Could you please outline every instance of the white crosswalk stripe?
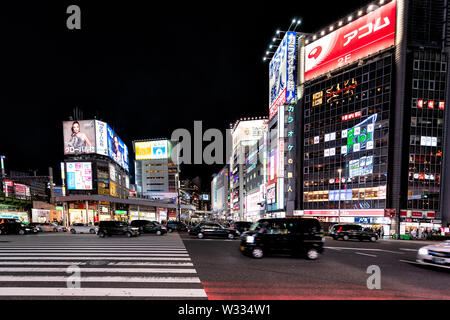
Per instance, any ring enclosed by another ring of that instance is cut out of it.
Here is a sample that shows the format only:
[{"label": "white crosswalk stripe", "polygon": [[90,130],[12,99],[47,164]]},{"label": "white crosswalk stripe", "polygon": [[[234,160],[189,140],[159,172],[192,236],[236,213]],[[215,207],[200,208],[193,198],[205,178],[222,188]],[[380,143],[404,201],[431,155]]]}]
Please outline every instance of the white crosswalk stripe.
[{"label": "white crosswalk stripe", "polygon": [[18,240],[0,244],[0,297],[16,299],[26,298],[49,299],[60,297],[78,299],[85,297],[91,297],[108,299],[108,297],[150,299],[206,299],[207,297],[188,252],[178,234],[174,233],[163,237],[148,237],[142,236],[124,244],[129,238],[100,239],[93,235],[90,239],[67,235],[62,242],[42,242],[24,243]]}]

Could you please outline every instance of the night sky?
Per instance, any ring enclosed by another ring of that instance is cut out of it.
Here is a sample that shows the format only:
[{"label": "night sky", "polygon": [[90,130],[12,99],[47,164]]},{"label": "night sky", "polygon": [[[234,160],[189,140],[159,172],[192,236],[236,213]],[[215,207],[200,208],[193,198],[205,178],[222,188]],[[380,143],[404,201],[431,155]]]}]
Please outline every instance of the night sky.
[{"label": "night sky", "polygon": [[[268,63],[262,59],[277,29],[286,30],[294,17],[301,17],[303,22],[298,31],[315,32],[365,5],[369,1],[307,1],[268,2],[232,1],[207,3],[160,1],[158,5],[127,1],[75,1],[3,1],[0,12],[1,66],[0,102],[2,131],[0,142],[0,154],[5,155],[7,171],[37,169],[39,174],[47,174],[49,165],[54,168],[57,183],[59,175],[59,164],[63,159],[62,120],[68,120],[75,106],[83,110],[85,119],[96,117],[109,123],[127,145],[130,152],[130,168],[134,171],[132,141],[137,139],[170,137],[174,129],[185,128],[193,133],[193,121],[203,120],[203,129],[216,128],[223,130],[240,117],[268,116]],[[181,179],[201,176],[203,189],[208,191],[212,174],[223,166],[192,165],[182,167]],[[73,3],[81,7],[81,30],[67,30],[67,7]]]}]

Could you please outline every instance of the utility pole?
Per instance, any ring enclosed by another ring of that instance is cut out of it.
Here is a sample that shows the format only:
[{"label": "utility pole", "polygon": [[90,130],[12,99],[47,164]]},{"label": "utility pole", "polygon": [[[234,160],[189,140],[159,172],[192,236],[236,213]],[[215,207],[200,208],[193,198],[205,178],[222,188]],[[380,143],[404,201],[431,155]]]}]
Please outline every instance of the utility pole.
[{"label": "utility pole", "polygon": [[53,204],[54,204],[54,190],[53,175],[53,171],[52,167],[49,167],[49,175],[50,191],[50,203]]},{"label": "utility pole", "polygon": [[340,215],[341,211],[341,177],[342,169],[338,169],[339,177],[339,198],[338,205],[339,203],[338,215],[338,223],[342,222],[341,221]]}]

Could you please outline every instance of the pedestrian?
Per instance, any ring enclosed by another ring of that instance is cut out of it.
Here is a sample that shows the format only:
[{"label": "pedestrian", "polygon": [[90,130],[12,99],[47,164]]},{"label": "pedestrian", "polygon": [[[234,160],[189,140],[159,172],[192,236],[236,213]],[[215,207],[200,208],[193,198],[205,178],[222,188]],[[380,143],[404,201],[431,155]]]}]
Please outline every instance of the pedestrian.
[{"label": "pedestrian", "polygon": [[416,234],[416,229],[413,229],[410,234],[411,234],[411,238],[414,238],[412,239],[416,238],[417,232]]},{"label": "pedestrian", "polygon": [[382,225],[380,228],[380,238],[383,238],[384,236],[384,228]]},{"label": "pedestrian", "polygon": [[378,228],[377,230],[378,238],[382,237],[381,236],[381,228]]},{"label": "pedestrian", "polygon": [[420,228],[418,232],[418,239],[422,239],[423,233],[423,229]]}]

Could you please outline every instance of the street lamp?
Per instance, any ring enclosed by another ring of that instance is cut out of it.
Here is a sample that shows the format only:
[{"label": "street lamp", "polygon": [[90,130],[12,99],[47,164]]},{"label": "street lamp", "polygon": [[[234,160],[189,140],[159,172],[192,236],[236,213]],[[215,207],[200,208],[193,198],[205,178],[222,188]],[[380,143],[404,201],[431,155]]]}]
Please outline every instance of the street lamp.
[{"label": "street lamp", "polygon": [[339,192],[338,209],[338,223],[340,223],[340,218],[341,202],[341,177],[342,169],[338,169],[339,177]]}]

